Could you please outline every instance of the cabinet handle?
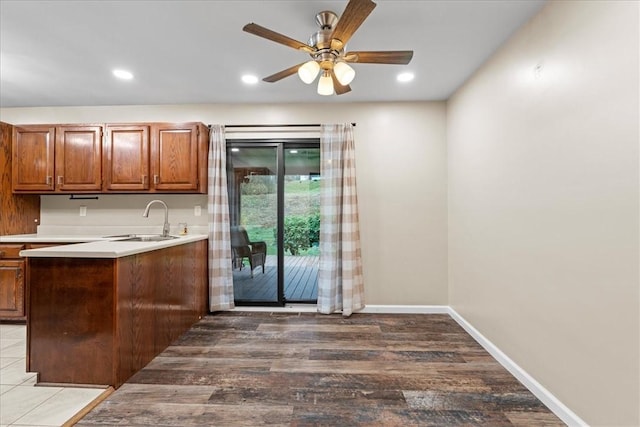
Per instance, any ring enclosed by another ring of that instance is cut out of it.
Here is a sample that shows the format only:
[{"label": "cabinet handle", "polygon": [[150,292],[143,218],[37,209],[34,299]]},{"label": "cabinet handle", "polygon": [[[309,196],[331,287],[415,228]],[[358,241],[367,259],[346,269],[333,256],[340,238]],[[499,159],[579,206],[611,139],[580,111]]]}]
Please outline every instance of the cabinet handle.
[{"label": "cabinet handle", "polygon": [[63,183],[63,176],[59,175],[57,178],[57,183],[60,185],[64,184]]},{"label": "cabinet handle", "polygon": [[154,184],[158,184],[159,182],[159,175],[155,174],[157,175],[154,175]]},{"label": "cabinet handle", "polygon": [[49,185],[51,184],[52,180],[52,176],[47,176],[46,179],[46,184]]},{"label": "cabinet handle", "polygon": [[146,175],[142,175],[141,178],[141,183],[144,185],[146,182],[147,177]]}]

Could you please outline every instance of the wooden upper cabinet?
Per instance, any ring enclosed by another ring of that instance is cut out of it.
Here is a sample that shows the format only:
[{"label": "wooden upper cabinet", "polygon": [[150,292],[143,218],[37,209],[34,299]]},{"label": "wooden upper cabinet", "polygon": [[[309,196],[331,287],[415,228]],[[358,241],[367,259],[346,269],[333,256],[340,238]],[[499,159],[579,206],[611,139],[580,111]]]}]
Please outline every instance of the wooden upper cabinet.
[{"label": "wooden upper cabinet", "polygon": [[90,191],[99,192],[101,188],[102,175],[101,171],[102,163],[102,126],[61,126],[56,128],[55,159],[55,185],[56,191],[69,192],[75,191],[84,192]]},{"label": "wooden upper cabinet", "polygon": [[104,147],[104,164],[103,168],[104,180],[104,191],[144,191],[149,190],[150,148],[149,142],[150,130],[149,125],[107,125]]},{"label": "wooden upper cabinet", "polygon": [[0,121],[0,235],[21,234],[27,234],[36,233],[40,218],[40,197],[35,194],[14,194],[12,188],[12,180],[13,162],[12,155],[14,131],[14,126]]},{"label": "wooden upper cabinet", "polygon": [[201,123],[185,123],[181,124],[165,123],[147,123],[141,124],[106,125],[106,137],[103,148],[104,155],[103,166],[103,192],[121,192],[206,193],[208,128]]},{"label": "wooden upper cabinet", "polygon": [[153,185],[156,190],[163,191],[197,190],[199,185],[198,166],[198,156],[199,126],[195,123],[187,124],[157,124],[153,126],[154,142],[152,153],[152,167]]},{"label": "wooden upper cabinet", "polygon": [[54,190],[54,158],[55,126],[26,126],[24,127],[14,127],[12,147],[12,188],[14,192],[24,191],[29,192],[46,192]]},{"label": "wooden upper cabinet", "polygon": [[12,188],[15,193],[144,193],[207,193],[207,160],[209,129],[204,124],[194,122],[178,124],[168,123],[48,125],[31,125],[14,128],[12,159]]},{"label": "wooden upper cabinet", "polygon": [[95,125],[62,126],[42,125],[30,125],[14,128],[12,159],[12,188],[14,192],[46,193],[51,192],[101,192],[101,149],[102,127]]}]

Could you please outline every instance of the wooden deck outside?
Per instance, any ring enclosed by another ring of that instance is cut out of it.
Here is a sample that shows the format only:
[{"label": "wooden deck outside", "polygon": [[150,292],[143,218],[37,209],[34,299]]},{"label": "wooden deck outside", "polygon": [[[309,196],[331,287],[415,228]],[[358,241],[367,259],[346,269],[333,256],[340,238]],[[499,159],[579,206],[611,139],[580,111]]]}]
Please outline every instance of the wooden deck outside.
[{"label": "wooden deck outside", "polygon": [[[269,254],[266,259],[264,275],[261,267],[255,268],[251,279],[248,264],[245,260],[245,266],[242,270],[234,269],[233,274],[235,301],[262,301],[277,302],[277,257]],[[287,302],[306,301],[315,301],[317,297],[317,287],[319,260],[319,256],[293,256],[285,255],[284,295]]]}]

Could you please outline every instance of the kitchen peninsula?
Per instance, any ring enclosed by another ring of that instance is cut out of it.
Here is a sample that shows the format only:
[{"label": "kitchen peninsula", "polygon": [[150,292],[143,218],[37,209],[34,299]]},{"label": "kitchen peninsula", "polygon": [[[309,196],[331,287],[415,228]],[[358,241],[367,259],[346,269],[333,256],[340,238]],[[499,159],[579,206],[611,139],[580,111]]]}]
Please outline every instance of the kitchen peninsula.
[{"label": "kitchen peninsula", "polygon": [[134,241],[119,238],[21,251],[19,255],[27,257],[27,371],[39,373],[38,383],[67,384],[110,385],[117,388],[156,356],[207,312],[207,237],[204,233],[157,241]]}]

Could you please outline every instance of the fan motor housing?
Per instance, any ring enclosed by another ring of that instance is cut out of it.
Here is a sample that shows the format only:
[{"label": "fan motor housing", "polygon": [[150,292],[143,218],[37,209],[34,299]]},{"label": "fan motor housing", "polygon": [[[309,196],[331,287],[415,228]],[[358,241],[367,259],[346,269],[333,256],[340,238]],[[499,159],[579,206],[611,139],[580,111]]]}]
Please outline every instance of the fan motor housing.
[{"label": "fan motor housing", "polygon": [[342,45],[340,50],[332,49],[332,33],[339,19],[336,13],[331,11],[322,11],[317,14],[315,19],[320,29],[309,38],[309,45],[316,48],[318,50],[311,54],[312,58],[317,61],[323,70],[331,70],[333,67],[337,58],[344,52]]},{"label": "fan motor housing", "polygon": [[338,22],[338,17],[336,13],[332,11],[322,11],[316,14],[315,20],[318,25],[321,29],[325,29],[332,30]]},{"label": "fan motor housing", "polygon": [[331,39],[332,29],[321,29],[310,37],[309,42],[309,46],[315,47],[319,50],[325,49],[329,49],[331,45]]}]

